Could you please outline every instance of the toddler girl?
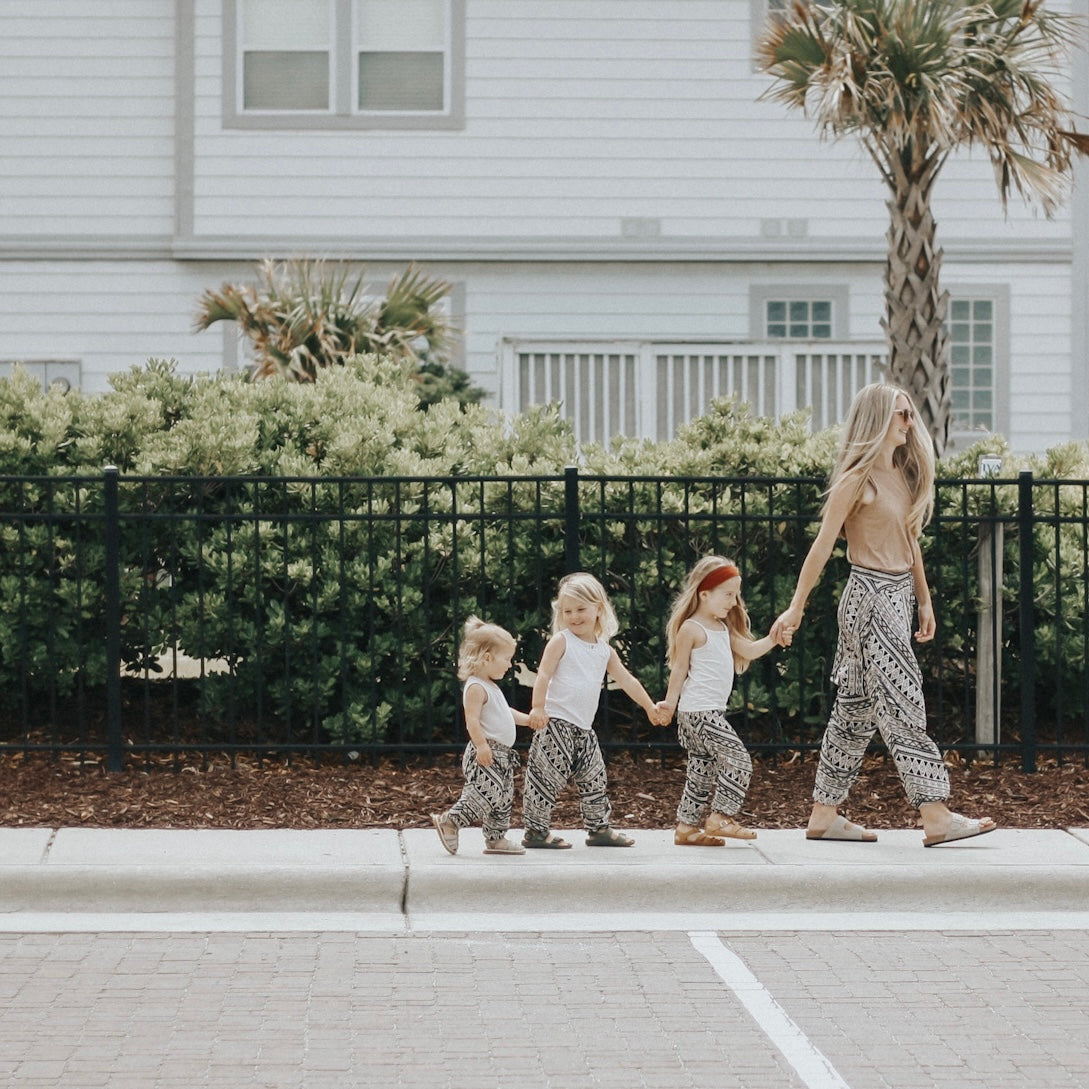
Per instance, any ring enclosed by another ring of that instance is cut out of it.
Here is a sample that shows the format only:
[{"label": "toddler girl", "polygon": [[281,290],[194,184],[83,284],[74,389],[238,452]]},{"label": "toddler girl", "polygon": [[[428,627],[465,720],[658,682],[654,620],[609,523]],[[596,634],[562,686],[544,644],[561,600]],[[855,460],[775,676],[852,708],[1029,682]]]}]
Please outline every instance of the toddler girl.
[{"label": "toddler girl", "polygon": [[496,683],[510,670],[516,646],[516,639],[503,628],[473,616],[467,620],[459,653],[458,678],[464,682],[463,705],[469,741],[464,751],[462,765],[466,781],[459,800],[443,814],[432,814],[431,819],[446,850],[452,854],[457,853],[459,829],[481,822],[485,841],[484,854],[524,855],[524,848],[505,837],[510,825],[514,788],[514,773],[519,762],[514,748],[516,724],[528,725],[526,713],[511,709]]}]

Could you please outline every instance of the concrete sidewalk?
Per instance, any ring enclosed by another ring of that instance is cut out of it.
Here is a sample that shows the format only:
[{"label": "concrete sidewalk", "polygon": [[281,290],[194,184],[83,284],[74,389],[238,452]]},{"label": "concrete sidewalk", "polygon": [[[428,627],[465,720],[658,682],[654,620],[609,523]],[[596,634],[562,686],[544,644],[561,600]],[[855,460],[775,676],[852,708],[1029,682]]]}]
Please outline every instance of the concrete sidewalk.
[{"label": "concrete sidewalk", "polygon": [[484,856],[479,829],[464,830],[458,856],[447,855],[433,830],[145,830],[0,828],[0,913],[352,912],[398,917],[446,914],[696,913],[903,912],[1082,912],[1089,909],[1089,830],[1004,830],[957,844],[923,850],[920,830],[881,831],[879,843],[807,842],[801,830],[763,830],[753,843],[730,842],[723,848],[675,847],[671,830],[632,830],[637,845],[626,849],[586,848],[580,831],[556,830],[575,845],[569,851],[530,851],[520,857]]}]

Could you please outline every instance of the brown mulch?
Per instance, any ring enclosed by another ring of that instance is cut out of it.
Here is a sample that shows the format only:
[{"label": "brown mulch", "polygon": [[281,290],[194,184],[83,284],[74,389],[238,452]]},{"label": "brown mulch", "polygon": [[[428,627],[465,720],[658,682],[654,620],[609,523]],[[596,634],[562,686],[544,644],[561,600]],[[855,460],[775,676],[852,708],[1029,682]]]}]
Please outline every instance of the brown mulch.
[{"label": "brown mulch", "polygon": [[[318,766],[300,760],[289,764],[238,758],[233,768],[225,758],[203,769],[196,763],[177,772],[162,767],[109,773],[96,766],[9,755],[0,757],[0,826],[72,826],[152,828],[405,828],[429,826],[428,813],[448,807],[460,793],[462,778],[456,757],[440,757],[430,764],[424,761]],[[954,807],[970,815],[990,815],[1005,827],[1052,828],[1089,825],[1089,769],[1082,765],[1049,763],[1033,774],[1022,773],[1015,762],[963,764],[950,754]],[[681,755],[662,759],[615,755],[609,763],[609,792],[618,828],[671,827],[685,771]],[[815,768],[813,755],[773,761],[758,760],[742,819],[757,828],[790,828],[805,825]],[[875,828],[911,827],[918,816],[908,805],[890,762],[871,756],[843,811],[852,819]],[[577,795],[570,785],[561,797],[553,819],[557,827],[579,827]],[[514,823],[520,825],[521,780],[517,784]]]}]

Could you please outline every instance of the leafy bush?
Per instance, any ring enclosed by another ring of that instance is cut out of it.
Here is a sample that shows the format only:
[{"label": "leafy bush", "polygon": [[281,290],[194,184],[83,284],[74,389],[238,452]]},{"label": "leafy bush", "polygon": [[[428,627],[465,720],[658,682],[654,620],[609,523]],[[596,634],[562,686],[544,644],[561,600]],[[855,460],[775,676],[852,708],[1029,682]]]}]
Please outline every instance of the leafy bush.
[{"label": "leafy bush", "polygon": [[[629,441],[578,451],[570,429],[551,408],[506,419],[483,407],[442,399],[424,414],[399,362],[366,355],[320,373],[312,384],[180,377],[172,364],[157,361],[114,378],[112,392],[96,397],[45,391],[23,374],[0,383],[0,488],[5,506],[0,545],[0,704],[23,708],[22,720],[46,721],[59,699],[102,692],[106,671],[102,465],[121,468],[122,656],[152,681],[160,655],[175,648],[221,668],[192,682],[199,716],[227,739],[285,745],[455,745],[461,738],[454,664],[459,627],[472,611],[503,624],[520,637],[519,664],[534,670],[548,632],[549,604],[575,534],[580,566],[600,576],[618,608],[620,653],[653,694],[665,691],[663,618],[691,563],[712,550],[735,558],[745,577],[743,591],[759,633],[787,603],[817,522],[835,434],[810,434],[803,415],[774,423],[727,399],[665,444]],[[925,540],[928,569],[939,606],[939,640],[920,655],[943,744],[958,743],[972,712],[980,527],[1005,520],[1005,701],[1013,706],[1018,682],[1016,483],[940,486],[937,517]],[[1041,709],[1055,723],[1086,710],[1085,491],[1072,483],[1040,490],[1033,542]],[[735,696],[739,726],[751,741],[813,745],[820,737],[831,696],[827,678],[836,636],[835,608],[846,565],[838,555],[816,589],[794,647],[762,659],[741,679]],[[1089,455],[1078,445],[1021,464],[993,439],[941,465],[946,480],[972,476],[981,451],[1005,456],[1004,482],[1025,466],[1040,474],[1089,477]],[[647,727],[626,696],[608,699],[602,729],[614,741],[669,739]],[[566,524],[565,468],[578,463],[578,528]]]}]

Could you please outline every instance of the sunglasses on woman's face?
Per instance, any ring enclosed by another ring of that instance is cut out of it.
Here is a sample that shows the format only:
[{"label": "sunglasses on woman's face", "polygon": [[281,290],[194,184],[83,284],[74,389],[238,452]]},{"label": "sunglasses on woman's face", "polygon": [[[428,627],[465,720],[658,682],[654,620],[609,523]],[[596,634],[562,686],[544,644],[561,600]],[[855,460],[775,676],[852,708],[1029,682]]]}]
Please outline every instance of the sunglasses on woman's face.
[{"label": "sunglasses on woman's face", "polygon": [[915,416],[915,411],[910,408],[902,408],[894,410],[894,416],[899,416],[906,422],[910,422],[914,420]]}]

